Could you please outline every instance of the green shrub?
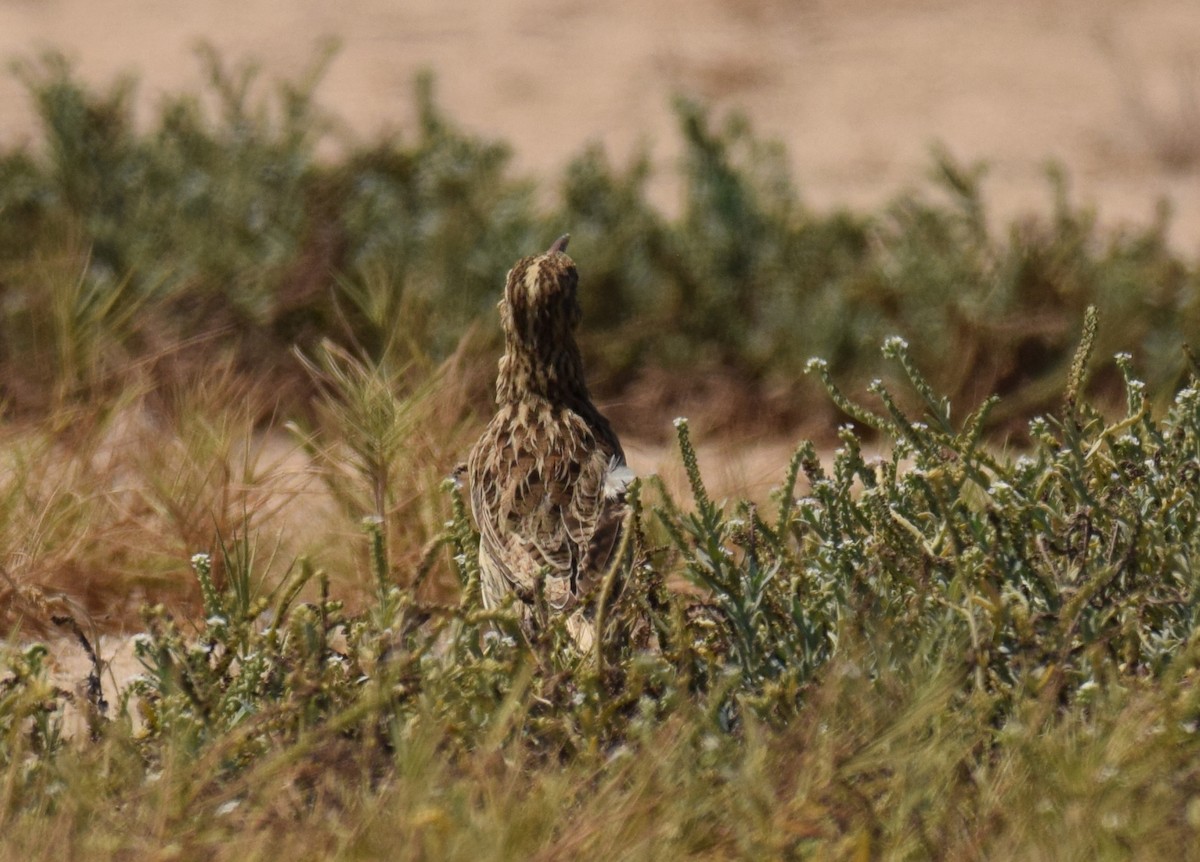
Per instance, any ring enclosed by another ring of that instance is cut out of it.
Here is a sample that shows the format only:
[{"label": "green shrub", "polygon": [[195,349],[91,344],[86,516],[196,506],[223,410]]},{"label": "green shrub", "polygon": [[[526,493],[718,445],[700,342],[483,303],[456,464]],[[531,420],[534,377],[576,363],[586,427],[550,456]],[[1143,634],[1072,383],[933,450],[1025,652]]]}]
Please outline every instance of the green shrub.
[{"label": "green shrub", "polygon": [[[1164,218],[1144,229],[1111,234],[1069,199],[1065,177],[1050,172],[1051,212],[996,226],[981,191],[982,166],[962,166],[935,151],[932,183],[874,213],[816,212],[805,205],[779,146],[761,141],[737,115],[718,123],[702,105],[680,99],[675,106],[682,140],[680,213],[668,219],[646,197],[651,168],[644,154],[616,167],[595,147],[575,158],[547,197],[531,179],[513,176],[507,145],[464,133],[437,107],[428,75],[415,85],[418,122],[413,132],[364,143],[339,138],[313,92],[331,53],[324,51],[300,80],[265,89],[253,64],[230,66],[206,48],[207,93],[171,95],[149,121],[134,123],[131,78],[94,92],[54,53],[19,68],[42,122],[42,137],[30,149],[0,152],[0,333],[5,395],[13,408],[46,409],[45,393],[84,398],[137,365],[165,380],[215,353],[232,353],[239,366],[275,377],[281,397],[302,404],[313,384],[289,353],[294,344],[309,351],[324,338],[376,358],[447,357],[476,319],[496,345],[493,310],[507,267],[567,230],[583,276],[584,340],[593,379],[614,396],[646,367],[696,374],[721,366],[753,387],[784,385],[809,398],[817,391],[797,381],[809,355],[822,355],[855,392],[881,371],[874,345],[899,332],[934,382],[958,400],[1007,395],[989,422],[1009,425],[1050,407],[1069,358],[1073,323],[1090,303],[1123,327],[1101,337],[1100,351],[1136,348],[1154,370],[1152,392],[1181,380],[1178,345],[1198,339],[1197,267],[1167,246]],[[1120,379],[1107,373],[1098,386],[1115,398]]]},{"label": "green shrub", "polygon": [[[623,590],[605,600],[595,652],[579,655],[561,620],[548,619],[528,639],[510,605],[486,611],[478,601],[477,538],[460,491],[448,482],[450,517],[413,574],[396,573],[379,516],[363,523],[374,601],[354,612],[330,595],[328,576],[304,559],[269,587],[249,532],[220,543],[220,583],[207,553],[192,559],[205,617],[194,624],[149,607],[136,650],[145,672],[122,689],[111,717],[97,685],[72,694],[48,685],[41,645],[10,653],[0,688],[0,765],[5,769],[2,824],[84,803],[63,787],[88,786],[81,775],[98,769],[114,783],[100,797],[116,801],[169,771],[167,790],[187,801],[171,828],[201,841],[189,807],[246,804],[252,812],[271,808],[262,786],[299,786],[295,810],[340,810],[334,798],[355,786],[347,812],[416,794],[433,805],[467,786],[488,788],[483,810],[509,813],[481,822],[476,807],[443,813],[455,835],[508,834],[517,816],[502,803],[514,781],[530,794],[569,792],[578,803],[627,805],[625,840],[643,842],[654,831],[636,815],[639,785],[673,787],[687,796],[682,809],[656,809],[681,829],[656,847],[725,847],[728,856],[864,845],[908,853],[939,847],[1054,847],[1053,812],[1079,798],[1093,808],[1072,843],[1091,852],[1137,838],[1170,847],[1191,833],[1200,700],[1194,682],[1200,655],[1194,558],[1200,548],[1195,487],[1200,473],[1200,380],[1194,376],[1157,418],[1126,354],[1115,360],[1127,394],[1124,415],[1107,421],[1084,396],[1099,320],[1089,309],[1058,414],[1031,421],[1032,449],[1018,456],[998,453],[981,440],[992,398],[960,422],[920,372],[903,338],[889,338],[883,351],[919,409],[906,411],[883,382],[870,386],[881,407],[873,411],[842,394],[824,361],[809,362],[839,409],[852,418],[828,464],[807,441],[793,456],[770,512],[747,502],[716,503],[704,488],[686,419],[675,423],[693,500],[681,506],[659,486],[633,485]],[[386,369],[362,364],[322,377],[345,401],[340,446],[367,453],[380,430],[353,415],[403,416],[407,406],[380,407]],[[461,592],[451,604],[421,600],[417,586],[444,547]],[[549,846],[580,810],[547,802],[521,847]],[[72,699],[88,718],[92,741],[63,736],[62,709]],[[1087,757],[1128,775],[1120,791],[1095,784]],[[1160,800],[1135,822],[1122,813],[1146,792]],[[361,499],[377,499],[376,470],[363,462]],[[869,428],[884,441],[878,457],[865,456],[861,435]],[[412,825],[420,815],[406,808],[397,823]],[[692,590],[664,589],[682,576]],[[1030,788],[1049,761],[1056,771]]]},{"label": "green shrub", "polygon": [[[811,442],[798,448],[769,515],[750,503],[716,504],[705,490],[685,419],[676,423],[693,499],[684,509],[656,483],[657,502],[644,509],[639,485],[625,578],[630,584],[602,615],[604,630],[596,655],[577,656],[555,624],[527,643],[507,610],[485,612],[478,603],[474,531],[456,490],[447,530],[432,544],[415,582],[393,571],[378,513],[367,518],[376,606],[348,616],[309,563],[300,563],[271,593],[258,598],[253,547],[247,536],[222,547],[225,586],[217,589],[207,555],[195,559],[207,623],[193,642],[161,610],[151,612],[140,654],[153,673],[134,692],[150,705],[176,696],[176,713],[206,725],[283,698],[330,715],[352,704],[376,673],[389,675],[387,717],[433,690],[437,702],[457,697],[441,675],[457,676],[482,662],[498,680],[525,679],[540,702],[564,708],[553,738],[583,748],[622,737],[631,715],[611,707],[652,697],[658,708],[695,696],[733,729],[747,707],[759,720],[787,721],[805,706],[805,691],[839,655],[853,656],[870,677],[951,666],[961,674],[965,693],[989,698],[1001,714],[1030,698],[1063,705],[1095,687],[1163,675],[1195,661],[1198,592],[1190,563],[1200,543],[1194,487],[1200,468],[1200,388],[1194,378],[1157,420],[1125,354],[1116,359],[1128,392],[1126,415],[1109,423],[1081,396],[1098,330],[1093,309],[1073,364],[1062,415],[1032,420],[1033,450],[1014,458],[994,453],[980,438],[992,398],[960,423],[919,372],[903,339],[891,338],[883,347],[925,409],[907,414],[882,382],[871,385],[884,410],[875,413],[843,396],[821,360],[810,362],[840,409],[891,442],[876,459],[865,458],[859,429],[846,425],[831,463],[823,466]],[[456,606],[427,605],[393,581],[418,584],[439,546],[452,547],[462,597]],[[353,402],[380,396],[363,388],[363,366],[354,375],[326,378]],[[381,503],[375,469],[366,463],[356,474],[365,489],[363,509]],[[645,653],[625,632],[641,618],[654,629],[658,648]],[[349,451],[374,439],[374,427],[347,421],[341,428]],[[662,584],[680,574],[700,589],[699,598],[665,591]],[[293,606],[302,586],[315,577],[323,583],[320,601]],[[481,729],[506,693],[497,682],[491,707],[477,707]],[[592,696],[604,705],[602,717],[584,714]],[[327,687],[331,706],[317,709],[312,698]],[[535,712],[526,718],[547,733],[547,718]]]}]

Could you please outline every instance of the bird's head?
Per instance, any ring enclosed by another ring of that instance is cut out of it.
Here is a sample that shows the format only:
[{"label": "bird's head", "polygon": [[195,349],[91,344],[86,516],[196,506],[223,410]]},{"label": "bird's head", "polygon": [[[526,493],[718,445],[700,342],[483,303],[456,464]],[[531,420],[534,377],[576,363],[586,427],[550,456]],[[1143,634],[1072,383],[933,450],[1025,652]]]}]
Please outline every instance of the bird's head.
[{"label": "bird's head", "polygon": [[533,352],[540,353],[573,338],[572,334],[579,322],[581,314],[577,296],[578,276],[574,262],[565,252],[570,235],[564,235],[553,243],[547,252],[520,259],[508,273],[503,299],[499,303],[502,325],[510,347],[523,347]]},{"label": "bird's head", "polygon": [[535,397],[568,404],[588,404],[580,353],[573,333],[582,317],[577,294],[578,278],[575,263],[564,253],[570,235],[563,235],[545,253],[520,259],[508,273],[503,297],[499,305],[506,346],[499,368],[498,401],[515,401]]}]

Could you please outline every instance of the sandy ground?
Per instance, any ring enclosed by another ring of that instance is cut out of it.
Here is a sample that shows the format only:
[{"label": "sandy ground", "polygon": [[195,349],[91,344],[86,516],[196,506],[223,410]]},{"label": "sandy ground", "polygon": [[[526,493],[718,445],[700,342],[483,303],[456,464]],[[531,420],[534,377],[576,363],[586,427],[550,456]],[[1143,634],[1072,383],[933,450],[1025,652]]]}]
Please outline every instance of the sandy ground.
[{"label": "sandy ground", "polygon": [[[760,131],[786,142],[803,193],[813,205],[871,207],[921,180],[930,166],[929,145],[940,140],[959,159],[986,159],[992,168],[988,188],[999,218],[1047,205],[1043,165],[1054,158],[1069,168],[1078,200],[1096,204],[1106,224],[1145,223],[1160,198],[1172,199],[1177,215],[1172,239],[1186,252],[1200,251],[1200,3],[1192,0],[661,0],[493,0],[473,3],[466,0],[199,0],[185,4],[143,0],[0,0],[0,58],[28,57],[44,45],[63,47],[89,79],[102,82],[128,71],[142,76],[141,100],[151,105],[160,93],[199,85],[199,66],[189,54],[199,39],[209,40],[229,58],[258,57],[273,77],[299,74],[323,37],[338,37],[343,46],[320,90],[322,100],[358,136],[404,127],[411,119],[411,79],[420,68],[436,71],[443,105],[467,127],[511,141],[519,170],[550,177],[589,141],[601,141],[619,159],[646,142],[661,165],[669,166],[678,146],[668,105],[673,93],[688,93],[746,111]],[[11,145],[34,134],[29,107],[17,82],[0,80],[0,144]],[[669,206],[673,191],[664,173],[655,194]]]}]

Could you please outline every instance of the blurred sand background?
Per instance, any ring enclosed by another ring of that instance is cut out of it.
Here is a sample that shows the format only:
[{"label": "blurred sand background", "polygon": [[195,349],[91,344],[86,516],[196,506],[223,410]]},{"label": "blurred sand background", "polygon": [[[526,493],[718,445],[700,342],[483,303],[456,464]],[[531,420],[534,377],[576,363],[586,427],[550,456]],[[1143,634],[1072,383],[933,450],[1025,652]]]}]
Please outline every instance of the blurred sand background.
[{"label": "blurred sand background", "polygon": [[[802,195],[813,206],[873,207],[925,179],[931,143],[941,142],[960,160],[984,159],[992,167],[985,189],[998,220],[1049,206],[1044,166],[1052,158],[1067,167],[1075,200],[1097,206],[1105,225],[1146,223],[1163,197],[1176,208],[1172,241],[1188,254],[1200,251],[1200,3],[1195,0],[765,0],[391,0],[198,0],[184,4],[149,0],[0,0],[0,56],[9,61],[51,46],[65,50],[88,80],[105,84],[124,72],[141,77],[140,102],[150,108],[163,92],[201,86],[194,46],[204,38],[229,61],[257,57],[269,78],[296,76],[310,64],[323,37],[337,37],[343,45],[319,91],[320,100],[358,137],[403,130],[412,119],[412,78],[421,68],[435,71],[440,102],[466,128],[511,142],[517,170],[548,179],[589,141],[600,141],[620,160],[645,142],[660,166],[668,169],[679,146],[669,106],[674,93],[700,96],[720,108],[743,108],[760,133],[786,143]],[[32,140],[36,133],[25,92],[11,75],[0,80],[0,146]],[[669,210],[674,196],[668,171],[662,171],[654,195]]]}]

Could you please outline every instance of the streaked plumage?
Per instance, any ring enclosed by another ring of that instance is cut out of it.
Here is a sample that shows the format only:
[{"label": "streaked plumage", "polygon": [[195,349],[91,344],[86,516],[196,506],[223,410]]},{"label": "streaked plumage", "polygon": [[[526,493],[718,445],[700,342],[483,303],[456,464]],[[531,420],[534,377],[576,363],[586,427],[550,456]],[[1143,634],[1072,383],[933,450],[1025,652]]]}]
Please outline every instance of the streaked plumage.
[{"label": "streaked plumage", "polygon": [[471,452],[468,463],[472,508],[481,536],[479,555],[484,606],[494,607],[512,590],[528,626],[534,625],[531,609],[538,574],[545,571],[545,596],[550,612],[568,614],[568,627],[580,648],[587,649],[593,641],[589,597],[606,571],[619,541],[626,510],[625,488],[632,477],[616,434],[592,403],[584,380],[581,356],[573,333],[580,320],[575,263],[565,254],[565,235],[544,254],[520,259],[509,272],[499,309],[506,342],[497,380],[497,412]]}]

